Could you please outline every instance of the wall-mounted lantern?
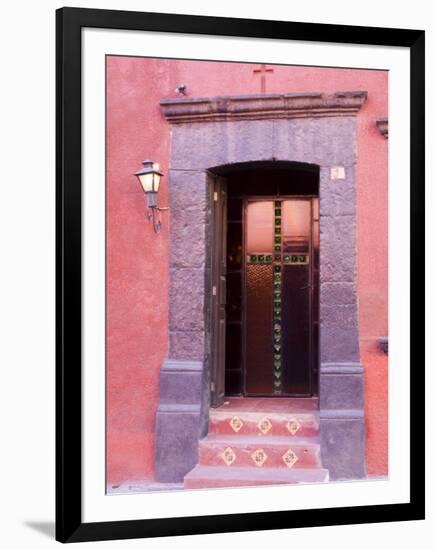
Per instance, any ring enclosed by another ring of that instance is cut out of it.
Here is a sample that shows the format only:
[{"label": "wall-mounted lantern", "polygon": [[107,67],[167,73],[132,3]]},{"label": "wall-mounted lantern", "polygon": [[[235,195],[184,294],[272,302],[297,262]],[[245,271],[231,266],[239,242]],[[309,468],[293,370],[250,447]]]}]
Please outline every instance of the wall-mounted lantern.
[{"label": "wall-mounted lantern", "polygon": [[157,234],[161,228],[161,221],[156,217],[156,212],[168,210],[168,208],[159,208],[157,202],[157,195],[159,190],[160,178],[164,175],[158,170],[160,169],[159,164],[149,160],[144,160],[142,168],[134,174],[138,179],[146,196],[148,212],[148,219],[153,221],[153,228]]}]

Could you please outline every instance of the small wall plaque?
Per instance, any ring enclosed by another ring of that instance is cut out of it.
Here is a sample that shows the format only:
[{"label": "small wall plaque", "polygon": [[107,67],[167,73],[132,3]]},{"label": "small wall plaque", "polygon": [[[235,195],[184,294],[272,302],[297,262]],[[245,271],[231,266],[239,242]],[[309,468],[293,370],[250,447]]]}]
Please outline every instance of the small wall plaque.
[{"label": "small wall plaque", "polygon": [[330,176],[331,180],[345,179],[345,167],[341,166],[335,166],[330,168]]}]

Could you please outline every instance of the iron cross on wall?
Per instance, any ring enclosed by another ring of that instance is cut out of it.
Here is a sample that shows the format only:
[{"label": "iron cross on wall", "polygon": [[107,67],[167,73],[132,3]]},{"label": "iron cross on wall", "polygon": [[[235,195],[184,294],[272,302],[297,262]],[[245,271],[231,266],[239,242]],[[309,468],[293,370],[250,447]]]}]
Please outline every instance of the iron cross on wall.
[{"label": "iron cross on wall", "polygon": [[266,77],[267,73],[273,73],[275,69],[269,68],[264,64],[261,64],[259,68],[253,70],[253,74],[260,74],[261,78],[261,93],[265,93],[266,91]]}]

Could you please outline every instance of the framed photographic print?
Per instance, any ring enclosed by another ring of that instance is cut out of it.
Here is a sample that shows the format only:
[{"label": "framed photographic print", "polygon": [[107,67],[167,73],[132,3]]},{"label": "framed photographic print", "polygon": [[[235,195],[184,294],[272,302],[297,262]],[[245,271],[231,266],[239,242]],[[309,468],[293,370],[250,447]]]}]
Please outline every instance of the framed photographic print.
[{"label": "framed photographic print", "polygon": [[57,539],[66,542],[424,519],[424,31],[116,11],[64,8],[57,13]]}]

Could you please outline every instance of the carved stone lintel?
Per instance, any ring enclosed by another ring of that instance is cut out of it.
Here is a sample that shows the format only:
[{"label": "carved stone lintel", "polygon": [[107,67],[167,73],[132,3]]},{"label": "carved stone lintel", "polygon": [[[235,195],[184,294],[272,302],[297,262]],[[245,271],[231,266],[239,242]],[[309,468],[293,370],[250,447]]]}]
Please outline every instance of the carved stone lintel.
[{"label": "carved stone lintel", "polygon": [[160,104],[164,115],[168,121],[174,124],[198,122],[207,122],[231,119],[235,120],[244,119],[248,120],[317,117],[346,116],[353,116],[358,112],[367,98],[367,91],[352,91],[350,92],[337,92],[331,95],[316,92],[306,93],[270,94],[226,96],[207,98],[185,98],[165,99],[161,100]]},{"label": "carved stone lintel", "polygon": [[378,118],[376,121],[376,125],[381,134],[387,139],[388,137],[388,118]]}]

